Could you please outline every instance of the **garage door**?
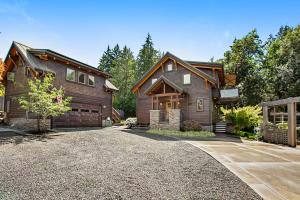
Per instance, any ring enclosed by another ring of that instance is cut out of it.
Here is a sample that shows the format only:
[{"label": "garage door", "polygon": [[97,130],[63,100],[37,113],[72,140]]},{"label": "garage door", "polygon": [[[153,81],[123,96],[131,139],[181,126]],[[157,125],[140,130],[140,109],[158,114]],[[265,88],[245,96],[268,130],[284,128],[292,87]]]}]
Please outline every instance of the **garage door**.
[{"label": "garage door", "polygon": [[95,105],[75,103],[74,103],[71,105],[72,109],[72,110],[68,112],[61,116],[53,118],[52,122],[52,126],[55,127],[97,127],[102,126],[102,117],[101,106]]}]

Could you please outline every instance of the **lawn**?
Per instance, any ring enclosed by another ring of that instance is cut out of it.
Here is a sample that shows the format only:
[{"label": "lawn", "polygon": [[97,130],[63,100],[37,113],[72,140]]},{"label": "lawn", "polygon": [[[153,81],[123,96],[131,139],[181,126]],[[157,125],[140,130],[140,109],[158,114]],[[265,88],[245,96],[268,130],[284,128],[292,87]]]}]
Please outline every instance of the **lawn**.
[{"label": "lawn", "polygon": [[208,138],[213,137],[216,135],[212,132],[206,131],[184,131],[166,130],[155,129],[151,129],[146,132],[150,134],[155,134],[157,135],[173,137],[184,138],[196,139],[199,138]]}]

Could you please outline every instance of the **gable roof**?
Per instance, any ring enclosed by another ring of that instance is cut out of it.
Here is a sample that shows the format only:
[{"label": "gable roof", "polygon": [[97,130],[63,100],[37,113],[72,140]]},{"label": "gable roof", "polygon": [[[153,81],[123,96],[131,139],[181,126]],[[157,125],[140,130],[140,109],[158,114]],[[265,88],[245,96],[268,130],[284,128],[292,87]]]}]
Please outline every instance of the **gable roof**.
[{"label": "gable roof", "polygon": [[172,54],[168,52],[154,65],[154,66],[147,71],[144,75],[135,85],[132,89],[131,91],[135,93],[136,91],[137,93],[138,88],[143,85],[146,80],[161,67],[161,65],[169,59],[173,60],[174,61],[193,73],[200,77],[201,77],[206,80],[214,86],[216,86],[217,81],[213,77],[208,74],[207,74],[201,70],[196,68],[190,64],[184,61]]},{"label": "gable roof", "polygon": [[147,94],[149,94],[155,89],[162,83],[165,83],[177,91],[182,94],[184,91],[184,90],[171,81],[167,79],[167,78],[162,75],[162,76],[159,77],[157,81],[148,88],[146,89],[145,94],[149,95]]},{"label": "gable roof", "polygon": [[96,73],[106,78],[108,78],[112,76],[96,68],[66,56],[51,50],[47,49],[35,49],[23,44],[13,41],[13,42],[7,55],[5,61],[6,63],[10,58],[10,54],[12,50],[12,49],[16,49],[18,53],[19,53],[26,65],[31,67],[35,69],[39,69],[44,71],[53,72],[55,72],[46,65],[48,64],[44,62],[36,56],[43,55],[49,55],[61,60],[64,61],[74,64],[71,66],[83,67],[81,68],[86,69]]}]

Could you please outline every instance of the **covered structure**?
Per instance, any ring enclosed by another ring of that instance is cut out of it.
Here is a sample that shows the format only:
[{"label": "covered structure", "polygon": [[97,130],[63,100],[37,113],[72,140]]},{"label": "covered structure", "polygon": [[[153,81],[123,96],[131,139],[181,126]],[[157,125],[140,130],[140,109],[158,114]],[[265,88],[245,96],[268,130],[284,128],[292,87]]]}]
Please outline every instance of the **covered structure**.
[{"label": "covered structure", "polygon": [[[292,98],[283,99],[275,101],[265,102],[262,103],[263,111],[263,136],[265,141],[279,144],[283,144],[288,145],[292,147],[297,147],[297,116],[299,116],[299,113],[297,113],[297,105],[300,101],[300,97],[294,97]],[[283,126],[286,118],[287,121],[287,129],[276,125],[277,120],[275,119],[277,115],[281,116],[281,123]],[[278,114],[278,107],[282,108]],[[272,116],[272,122],[268,121]],[[286,109],[281,107],[287,107]]]}]

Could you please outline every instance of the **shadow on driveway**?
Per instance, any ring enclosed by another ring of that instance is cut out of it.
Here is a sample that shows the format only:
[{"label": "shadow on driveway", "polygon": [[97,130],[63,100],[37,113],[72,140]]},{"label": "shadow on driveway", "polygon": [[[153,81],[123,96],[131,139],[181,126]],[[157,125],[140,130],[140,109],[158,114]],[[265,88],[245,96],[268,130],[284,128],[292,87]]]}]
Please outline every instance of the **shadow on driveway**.
[{"label": "shadow on driveway", "polygon": [[21,134],[17,133],[12,130],[10,131],[0,131],[0,145],[8,144],[12,143],[17,145],[22,143],[27,142],[36,141],[47,142],[47,140],[55,139],[57,137],[62,135],[64,134],[48,134],[44,135],[34,134]]}]

